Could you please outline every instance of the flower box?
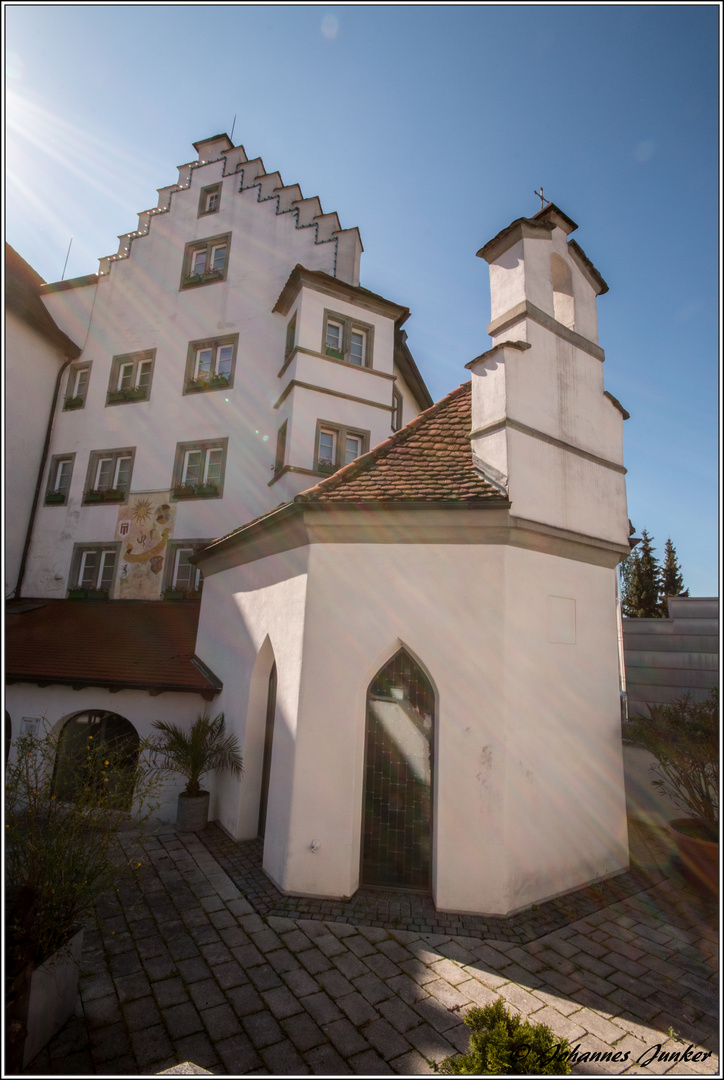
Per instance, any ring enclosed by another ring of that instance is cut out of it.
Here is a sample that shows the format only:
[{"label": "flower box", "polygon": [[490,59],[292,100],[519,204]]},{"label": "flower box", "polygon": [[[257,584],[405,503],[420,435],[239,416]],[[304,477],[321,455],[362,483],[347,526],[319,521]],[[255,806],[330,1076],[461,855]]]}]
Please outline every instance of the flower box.
[{"label": "flower box", "polygon": [[66,501],[66,493],[64,492],[55,490],[46,493],[45,500],[45,505],[58,504],[64,504]]},{"label": "flower box", "polygon": [[335,463],[329,462],[324,462],[320,461],[317,465],[318,472],[324,475],[330,475],[336,471],[338,467]]},{"label": "flower box", "polygon": [[179,602],[196,601],[200,601],[201,595],[201,589],[190,590],[186,590],[175,588],[167,588],[163,593],[163,599],[167,601]]},{"label": "flower box", "polygon": [[84,404],[84,398],[80,396],[75,396],[77,397],[66,398],[64,404],[64,409],[67,410],[82,408]]},{"label": "flower box", "polygon": [[344,360],[344,352],[328,347],[326,349],[326,355],[329,357],[340,360]]},{"label": "flower box", "polygon": [[218,495],[218,486],[213,483],[203,484],[197,485],[196,490],[197,497],[212,497]]},{"label": "flower box", "polygon": [[196,497],[196,485],[190,485],[182,484],[174,488],[172,494],[175,499],[191,498]]},{"label": "flower box", "polygon": [[93,489],[86,492],[84,496],[84,503],[117,502],[123,501],[126,497],[126,493],[124,489]]},{"label": "flower box", "polygon": [[142,386],[137,387],[108,391],[107,404],[144,400],[147,398],[147,388]]},{"label": "flower box", "polygon": [[79,588],[71,588],[68,595],[70,599],[76,599],[104,601],[108,600],[108,591],[103,589]]},{"label": "flower box", "polygon": [[207,378],[195,378],[187,380],[185,388],[186,392],[201,392],[209,390],[224,388],[228,388],[230,384],[228,377],[221,375],[214,375]]}]

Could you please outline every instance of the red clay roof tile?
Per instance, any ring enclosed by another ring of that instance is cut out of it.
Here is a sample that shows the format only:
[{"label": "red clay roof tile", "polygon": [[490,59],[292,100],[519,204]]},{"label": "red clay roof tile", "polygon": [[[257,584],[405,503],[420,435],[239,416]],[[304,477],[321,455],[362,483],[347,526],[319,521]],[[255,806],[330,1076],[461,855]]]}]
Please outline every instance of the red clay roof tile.
[{"label": "red clay roof tile", "polygon": [[467,381],[420,414],[398,432],[372,450],[314,486],[296,496],[296,503],[351,501],[499,501],[505,497],[477,472],[473,464],[470,441],[471,423],[471,383]]},{"label": "red clay roof tile", "polygon": [[173,690],[211,695],[223,685],[198,659],[194,652],[199,613],[199,604],[156,601],[125,601],[107,602],[39,599],[10,602],[6,608],[6,678],[8,682],[41,682],[110,687],[120,689]]}]

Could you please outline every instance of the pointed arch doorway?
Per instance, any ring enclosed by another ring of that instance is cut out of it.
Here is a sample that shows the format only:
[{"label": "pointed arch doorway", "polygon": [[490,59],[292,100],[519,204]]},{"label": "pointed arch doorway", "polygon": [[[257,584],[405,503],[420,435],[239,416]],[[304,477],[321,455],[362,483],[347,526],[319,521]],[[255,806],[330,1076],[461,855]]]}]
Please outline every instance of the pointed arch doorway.
[{"label": "pointed arch doorway", "polygon": [[258,837],[265,838],[266,826],[273,745],[274,726],[276,707],[277,685],[277,671],[276,662],[273,662],[268,683],[265,722],[265,731],[262,770],[259,815],[257,831]]},{"label": "pointed arch doorway", "polygon": [[430,891],[432,875],[432,810],[434,719],[434,691],[424,672],[403,647],[378,673],[372,681],[367,692],[361,884],[424,891]]}]

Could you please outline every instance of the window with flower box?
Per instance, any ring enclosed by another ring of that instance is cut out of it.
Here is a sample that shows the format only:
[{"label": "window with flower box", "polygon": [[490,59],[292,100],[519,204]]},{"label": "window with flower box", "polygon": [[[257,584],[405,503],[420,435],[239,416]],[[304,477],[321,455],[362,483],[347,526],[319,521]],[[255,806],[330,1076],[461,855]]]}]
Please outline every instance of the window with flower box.
[{"label": "window with flower box", "polygon": [[69,583],[69,599],[108,599],[112,591],[120,547],[119,543],[99,543],[91,545],[77,544],[73,553]]},{"label": "window with flower box", "polygon": [[190,562],[191,557],[208,544],[209,540],[197,540],[187,541],[181,540],[168,543],[167,551],[165,587],[163,595],[164,599],[177,601],[194,600],[200,600],[203,586],[203,576],[200,570]]},{"label": "window with flower box", "polygon": [[75,453],[64,455],[56,455],[52,457],[48,477],[45,498],[45,505],[63,505],[67,503],[74,464]]},{"label": "window with flower box", "polygon": [[91,452],[83,500],[84,505],[102,503],[125,502],[129,494],[135,453],[135,448],[117,449]]},{"label": "window with flower box", "polygon": [[172,495],[176,499],[221,497],[223,489],[228,438],[178,444],[176,454],[172,487]]},{"label": "window with flower box", "polygon": [[109,405],[148,400],[150,396],[156,349],[118,356],[113,358],[106,404]]},{"label": "window with flower box", "polygon": [[315,465],[318,472],[325,474],[330,474],[359,457],[369,449],[369,432],[349,429],[321,421],[317,424],[317,430],[315,450]]},{"label": "window with flower box", "polygon": [[90,373],[90,363],[72,364],[69,370],[63,407],[64,411],[83,408],[86,400]]},{"label": "window with flower box", "polygon": [[238,342],[238,333],[219,338],[190,342],[188,351],[184,387],[184,394],[231,388],[233,384]]},{"label": "window with flower box", "polygon": [[226,278],[231,237],[230,233],[188,243],[185,249],[180,289],[184,289],[227,279]]},{"label": "window with flower box", "polygon": [[330,358],[348,363],[358,367],[372,367],[372,354],[373,326],[331,312],[325,311],[322,352]]}]

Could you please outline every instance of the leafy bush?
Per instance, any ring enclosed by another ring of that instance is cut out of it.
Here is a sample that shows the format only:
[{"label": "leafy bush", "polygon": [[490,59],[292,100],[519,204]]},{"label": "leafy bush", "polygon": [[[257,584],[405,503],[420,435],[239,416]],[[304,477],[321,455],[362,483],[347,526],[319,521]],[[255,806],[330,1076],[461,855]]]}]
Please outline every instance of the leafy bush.
[{"label": "leafy bush", "polygon": [[702,823],[705,838],[716,840],[718,835],[719,725],[718,691],[714,688],[703,702],[691,702],[688,695],[670,704],[648,705],[649,717],[632,719],[624,725],[623,732],[625,738],[650,752],[656,760],[650,770],[658,777],[652,783],[677,805]]},{"label": "leafy bush", "polygon": [[[5,911],[8,948],[22,951],[37,966],[64,944],[106,889],[117,886],[126,872],[136,866],[146,826],[151,826],[158,807],[158,781],[152,776],[145,758],[145,743],[130,751],[121,739],[111,744],[91,735],[73,754],[72,768],[64,770],[62,780],[56,769],[63,735],[47,731],[40,736],[26,735],[17,740],[15,757],[6,767],[5,833],[5,868],[8,893]],[[119,832],[133,825],[132,839],[124,846],[119,839]]]},{"label": "leafy bush", "polygon": [[[25,735],[17,740],[14,757],[6,766],[5,831],[5,997],[6,1063],[8,1074],[19,1072],[26,1026],[23,1008],[34,968],[65,947],[105,890],[118,887],[140,865],[144,836],[153,826],[159,785],[144,759],[145,743],[130,748],[122,738],[110,741],[91,735],[76,745],[65,744],[63,734],[46,730],[41,736]],[[59,749],[65,753],[66,769],[58,769]]]},{"label": "leafy bush", "polygon": [[463,1020],[471,1031],[469,1052],[445,1059],[437,1070],[446,1074],[491,1075],[568,1075],[571,1071],[569,1042],[565,1039],[557,1038],[546,1025],[523,1020],[508,1013],[502,999],[498,1000],[491,1005],[471,1008]]}]

